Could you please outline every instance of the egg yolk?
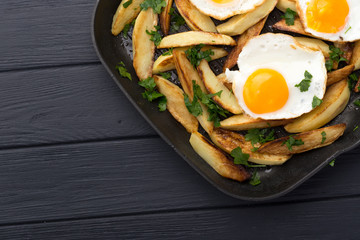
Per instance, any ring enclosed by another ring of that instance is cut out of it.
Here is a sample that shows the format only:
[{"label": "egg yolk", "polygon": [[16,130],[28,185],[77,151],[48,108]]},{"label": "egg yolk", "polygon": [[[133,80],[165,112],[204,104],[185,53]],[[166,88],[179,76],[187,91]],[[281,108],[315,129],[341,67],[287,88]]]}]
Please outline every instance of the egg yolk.
[{"label": "egg yolk", "polygon": [[259,69],[252,73],[249,77],[246,82],[244,86],[243,93],[244,101],[247,106],[253,113],[257,114],[261,114],[273,112],[278,110],[282,108],[286,103],[288,99],[289,95],[289,90],[285,78],[278,72],[274,70],[270,69]]},{"label": "egg yolk", "polygon": [[234,1],[232,0],[211,0],[214,2],[219,4],[223,4],[228,3]]},{"label": "egg yolk", "polygon": [[346,0],[311,0],[308,5],[306,12],[306,19],[308,27],[319,32],[326,33],[334,33],[338,32],[344,28],[346,24],[349,11],[349,6]]}]

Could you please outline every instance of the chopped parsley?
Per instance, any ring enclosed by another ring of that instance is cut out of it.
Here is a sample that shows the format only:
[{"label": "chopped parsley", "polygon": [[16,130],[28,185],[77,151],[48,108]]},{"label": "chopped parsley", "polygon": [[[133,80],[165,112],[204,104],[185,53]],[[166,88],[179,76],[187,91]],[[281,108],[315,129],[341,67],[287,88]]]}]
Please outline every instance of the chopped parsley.
[{"label": "chopped parsley", "polygon": [[300,146],[304,144],[304,142],[300,139],[295,139],[291,136],[289,136],[289,139],[285,141],[284,141],[282,145],[285,145],[285,143],[287,147],[290,151],[294,150],[291,148],[294,146]]},{"label": "chopped parsley", "polygon": [[330,59],[327,60],[325,64],[326,66],[327,71],[332,71],[333,69],[333,64],[336,63],[334,62],[339,63],[343,61],[348,62],[348,60],[347,59],[343,57],[344,52],[339,48],[336,47],[332,45],[330,45]]},{"label": "chopped parsley", "polygon": [[358,81],[358,78],[356,74],[354,73],[353,73],[349,75],[348,82],[348,86],[351,92],[353,90],[355,86],[357,81]]},{"label": "chopped parsley", "polygon": [[294,25],[295,18],[297,14],[297,13],[289,8],[287,8],[285,14],[281,17],[284,19],[285,19],[287,25],[289,26]]},{"label": "chopped parsley", "polygon": [[135,18],[132,22],[125,25],[122,31],[123,36],[126,40],[128,38],[128,34],[131,26],[134,26],[135,22],[136,19]]},{"label": "chopped parsley", "polygon": [[125,77],[132,81],[132,79],[131,75],[127,70],[124,63],[122,61],[117,64],[115,68],[118,70],[119,74],[123,77]]},{"label": "chopped parsley", "polygon": [[155,101],[153,100],[159,99],[159,101],[158,106],[160,111],[165,111],[166,109],[166,105],[167,101],[165,96],[155,90],[156,86],[156,84],[154,80],[154,78],[150,77],[146,79],[139,82],[138,84],[146,89],[144,93],[142,93],[143,98],[148,100],[150,102]]},{"label": "chopped parsley", "polygon": [[320,99],[316,96],[314,96],[313,99],[312,103],[312,107],[313,109],[319,106],[319,105],[324,101]]},{"label": "chopped parsley", "polygon": [[322,137],[322,141],[321,144],[323,144],[326,140],[326,132],[324,131],[322,132],[321,133]]},{"label": "chopped parsley", "polygon": [[181,26],[185,24],[185,21],[183,17],[177,13],[175,12],[174,8],[171,8],[169,12],[169,15],[171,15],[171,30],[175,32],[179,30]]},{"label": "chopped parsley", "polygon": [[191,103],[188,95],[184,93],[184,99],[185,105],[190,113],[196,117],[201,115],[203,111],[197,97],[195,95],[192,102]]},{"label": "chopped parsley", "polygon": [[299,83],[294,86],[299,88],[301,92],[305,92],[308,91],[308,90],[310,86],[311,81],[313,77],[308,71],[305,71],[304,75],[305,79],[304,79]]},{"label": "chopped parsley", "polygon": [[126,8],[130,6],[132,4],[133,0],[130,0],[126,2],[123,4],[124,9],[125,8]]},{"label": "chopped parsley", "polygon": [[256,148],[255,145],[255,144],[259,143],[261,144],[274,140],[274,136],[275,130],[272,129],[268,134],[268,129],[250,129],[246,135],[245,136],[245,140],[247,141],[251,141],[251,143],[253,147],[252,152],[254,152],[258,150],[257,146]]},{"label": "chopped parsley", "polygon": [[158,26],[154,26],[156,30],[154,31],[153,29],[150,33],[147,29],[146,32],[147,34],[151,36],[150,40],[153,41],[156,46],[158,46],[160,43],[162,39],[162,37],[160,33],[158,32],[160,29],[160,27]]},{"label": "chopped parsley", "polygon": [[328,164],[332,167],[334,167],[336,159],[334,159]]},{"label": "chopped parsley", "polygon": [[187,57],[191,63],[194,67],[195,68],[200,65],[201,60],[206,59],[204,60],[211,61],[211,56],[215,54],[214,53],[211,49],[209,49],[205,51],[201,51],[201,50],[204,46],[204,44],[200,44],[195,46],[194,46],[185,51]]},{"label": "chopped parsley", "polygon": [[357,124],[353,130],[354,132],[359,129],[359,126]]},{"label": "chopped parsley", "polygon": [[147,10],[149,7],[153,9],[154,11],[154,13],[159,14],[162,12],[162,8],[165,7],[166,7],[166,1],[164,0],[145,0],[144,2],[140,4],[141,10]]},{"label": "chopped parsley", "polygon": [[162,56],[171,56],[173,53],[173,48],[170,48],[169,50],[163,53],[162,52]]},{"label": "chopped parsley", "polygon": [[238,165],[241,165],[239,164],[249,167],[264,167],[267,165],[259,165],[249,164],[248,160],[250,156],[249,154],[243,153],[241,148],[239,146],[231,151],[231,155],[234,159],[234,163]]},{"label": "chopped parsley", "polygon": [[159,74],[164,78],[168,80],[169,78],[170,80],[171,74],[170,72],[163,72]]},{"label": "chopped parsley", "polygon": [[350,31],[352,27],[350,26],[345,32],[345,34],[349,31]]},{"label": "chopped parsley", "polygon": [[257,186],[257,185],[261,184],[260,176],[258,172],[256,171],[254,171],[251,178],[249,183],[253,186]]}]

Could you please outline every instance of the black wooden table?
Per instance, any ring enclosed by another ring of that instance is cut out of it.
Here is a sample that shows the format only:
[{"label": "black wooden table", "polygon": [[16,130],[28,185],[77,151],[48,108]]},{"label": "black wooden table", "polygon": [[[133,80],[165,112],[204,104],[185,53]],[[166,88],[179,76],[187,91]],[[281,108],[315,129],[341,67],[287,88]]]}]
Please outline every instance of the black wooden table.
[{"label": "black wooden table", "polygon": [[107,74],[95,54],[91,40],[91,19],[95,2],[87,0],[14,0],[3,2],[0,6],[0,168],[0,239],[143,239],[261,239],[275,238],[290,239],[318,238],[331,239],[356,239],[360,237],[360,173],[360,147],[338,158],[334,167],[327,167],[291,193],[273,201],[262,203],[245,202],[228,197],[211,186],[168,146],[142,118]]}]

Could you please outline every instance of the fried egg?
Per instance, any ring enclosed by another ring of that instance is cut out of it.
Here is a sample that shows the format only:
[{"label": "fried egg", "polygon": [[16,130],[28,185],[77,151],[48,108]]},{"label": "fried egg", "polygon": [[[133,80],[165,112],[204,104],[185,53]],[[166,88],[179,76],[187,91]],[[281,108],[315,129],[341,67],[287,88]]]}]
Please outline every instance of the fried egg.
[{"label": "fried egg", "polygon": [[[314,96],[322,100],[326,88],[327,74],[325,66],[325,59],[322,52],[307,48],[299,44],[293,37],[283,34],[277,34],[267,33],[251,39],[245,46],[239,55],[238,62],[239,71],[234,71],[226,70],[226,76],[233,84],[233,91],[238,101],[244,112],[254,118],[269,119],[289,119],[297,117],[312,110]],[[309,72],[312,76],[310,85],[308,90],[301,92],[300,88],[295,86],[301,82],[305,77],[305,72]]]},{"label": "fried egg", "polygon": [[201,12],[207,15],[219,20],[223,20],[235,15],[245,13],[250,11],[254,9],[258,6],[265,2],[265,0],[190,0],[193,5]]},{"label": "fried egg", "polygon": [[297,7],[300,18],[306,32],[323,39],[331,41],[339,41],[352,42],[360,39],[360,0],[297,0]]}]

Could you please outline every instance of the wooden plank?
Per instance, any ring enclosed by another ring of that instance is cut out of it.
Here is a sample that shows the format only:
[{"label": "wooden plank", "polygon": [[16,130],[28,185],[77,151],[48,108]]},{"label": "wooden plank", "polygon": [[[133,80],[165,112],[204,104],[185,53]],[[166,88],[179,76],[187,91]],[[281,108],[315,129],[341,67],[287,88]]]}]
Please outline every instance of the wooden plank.
[{"label": "wooden plank", "polygon": [[23,71],[9,72],[0,73],[1,86],[0,91],[0,148],[79,141],[90,141],[102,139],[156,135],[155,132],[140,115],[108,75],[102,65],[93,65]]},{"label": "wooden plank", "polygon": [[65,65],[99,61],[93,49],[90,32],[90,28],[93,10],[95,1],[81,0],[74,1],[70,0],[57,1],[55,0],[47,0],[46,2],[39,0],[26,1],[22,0],[16,0],[12,1],[8,1],[0,6],[0,19],[2,26],[0,29],[0,50],[1,54],[0,63],[0,71],[4,70],[24,68],[30,68],[38,66],[42,66]]},{"label": "wooden plank", "polygon": [[[84,218],[111,215],[138,214],[157,211],[181,210],[203,208],[244,206],[257,204],[242,201],[226,196],[208,183],[174,152],[172,148],[166,144],[159,138],[140,139],[95,143],[75,144],[22,149],[2,150],[0,156],[0,224],[19,223],[37,221],[50,221],[56,219]],[[338,159],[334,168],[328,167],[312,178],[307,183],[288,195],[273,202],[286,202],[316,199],[360,194],[360,190],[358,170],[360,166],[358,159],[360,148]]]},{"label": "wooden plank", "polygon": [[154,214],[103,218],[71,221],[49,222],[16,226],[0,227],[0,239],[47,239],[55,237],[57,239],[232,239],[236,236],[241,239],[357,239],[360,233],[358,228],[360,209],[358,205],[360,198],[355,198],[299,203],[282,204],[277,206],[265,205],[254,207],[248,206],[233,208],[188,211],[182,212],[167,212]]}]

